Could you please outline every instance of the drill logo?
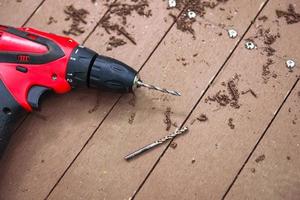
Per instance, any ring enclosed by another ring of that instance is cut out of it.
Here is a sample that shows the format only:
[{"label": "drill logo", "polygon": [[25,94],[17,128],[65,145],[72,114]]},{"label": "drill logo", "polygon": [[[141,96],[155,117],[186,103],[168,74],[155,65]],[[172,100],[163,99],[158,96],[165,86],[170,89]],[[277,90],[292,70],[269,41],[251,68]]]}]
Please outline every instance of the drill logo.
[{"label": "drill logo", "polygon": [[21,62],[25,63],[30,61],[30,57],[27,55],[18,55],[18,61]]}]

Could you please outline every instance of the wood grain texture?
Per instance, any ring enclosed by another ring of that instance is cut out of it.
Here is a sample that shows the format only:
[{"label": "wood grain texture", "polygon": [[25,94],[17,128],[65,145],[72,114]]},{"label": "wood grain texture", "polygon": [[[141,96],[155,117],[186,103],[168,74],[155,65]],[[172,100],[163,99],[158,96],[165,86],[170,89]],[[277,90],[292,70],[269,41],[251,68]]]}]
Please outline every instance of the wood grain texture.
[{"label": "wood grain texture", "polygon": [[38,10],[28,23],[27,26],[56,34],[63,35],[63,30],[68,30],[72,23],[72,20],[66,20],[67,16],[64,12],[64,8],[65,10],[67,5],[68,6],[72,5],[75,9],[84,9],[89,12],[85,20],[87,24],[80,23],[79,27],[81,27],[84,29],[84,33],[77,36],[69,35],[71,37],[77,41],[77,42],[82,43],[84,40],[97,24],[100,19],[101,19],[108,9],[106,4],[110,5],[115,0],[107,0],[109,1],[104,0],[96,1],[98,3],[92,3],[92,1],[61,0],[61,1],[46,1],[42,7]]},{"label": "wood grain texture", "polygon": [[[139,186],[163,149],[161,147],[138,158],[128,163],[123,160],[124,156],[131,151],[136,149],[167,134],[166,127],[164,123],[164,113],[168,106],[172,108],[171,120],[179,125],[185,118],[192,108],[211,79],[219,69],[238,41],[228,38],[226,30],[222,29],[218,26],[211,25],[204,19],[196,19],[200,20],[195,24],[196,40],[192,39],[191,35],[178,31],[174,26],[146,64],[140,73],[143,78],[155,84],[177,89],[184,95],[178,98],[144,90],[136,91],[136,100],[134,108],[128,104],[133,96],[125,95],[116,106],[78,158],[52,193],[50,200],[59,198],[66,199],[80,198],[91,199],[128,199]],[[240,34],[244,32],[257,12],[262,2],[252,2],[253,11],[251,16],[243,20],[249,23],[238,25]],[[133,112],[136,115],[132,124],[128,122]],[[223,36],[218,36],[221,31]],[[155,196],[150,198],[160,198]],[[199,55],[194,57],[195,53]],[[239,17],[238,13],[235,17]]]},{"label": "wood grain texture", "polygon": [[3,25],[13,26],[17,27],[22,26],[35,10],[39,5],[42,1],[43,0],[25,0],[21,1],[11,0],[1,0],[0,3],[0,24]]},{"label": "wood grain texture", "polygon": [[[299,199],[300,195],[299,189],[300,185],[300,171],[299,167],[300,163],[299,155],[300,151],[300,142],[299,135],[300,125],[299,120],[300,106],[300,98],[299,94],[300,90],[300,84],[298,83],[275,120],[267,132],[265,136],[247,164],[229,193],[226,199],[289,199],[294,200]],[[257,158],[264,156],[264,160]]]},{"label": "wood grain texture", "polygon": [[[274,116],[274,114],[283,101],[287,93],[293,86],[299,75],[299,67],[293,72],[289,72],[285,65],[285,61],[279,53],[275,56],[271,57],[274,63],[270,68],[271,73],[278,75],[269,78],[267,84],[262,77],[262,69],[268,58],[263,51],[264,44],[258,39],[254,39],[258,46],[256,50],[249,51],[245,48],[243,42],[238,48],[227,64],[222,72],[210,89],[205,97],[212,96],[222,89],[227,93],[227,88],[223,86],[222,82],[226,82],[231,79],[237,74],[240,75],[238,86],[239,91],[245,91],[251,88],[257,95],[257,99],[249,93],[240,96],[240,109],[235,109],[229,106],[224,107],[219,105],[215,102],[209,102],[205,103],[204,98],[194,111],[188,122],[189,125],[202,113],[206,114],[208,118],[208,122],[199,122],[196,120],[190,128],[190,135],[177,139],[178,146],[175,150],[169,149],[160,161],[156,168],[138,195],[136,199],[220,199],[222,197],[259,138]],[[281,37],[271,46],[276,46],[276,49],[298,43],[299,39],[293,36],[298,34],[297,24],[293,25],[286,25],[283,19],[278,27],[276,23],[264,23],[260,21],[254,24],[254,25],[246,36],[248,38],[256,35],[260,23],[266,29],[271,26],[280,32]],[[272,13],[272,15],[267,15],[269,22],[275,20],[274,15],[275,8],[285,8],[288,3],[281,3],[281,1],[270,1],[261,15]],[[297,60],[300,58],[293,49],[286,48],[285,55],[290,56]],[[228,125],[229,118],[233,118],[234,129],[231,129]],[[286,29],[293,30],[287,34]],[[288,44],[286,38],[291,38]],[[299,46],[296,51],[299,52]],[[191,160],[195,160],[194,164]]]},{"label": "wood grain texture", "polygon": [[[40,199],[45,197],[61,176],[104,118],[120,95],[120,94],[101,91],[79,89],[65,95],[50,95],[43,103],[41,112],[32,113],[20,129],[14,136],[6,154],[1,164],[0,197],[5,197],[5,199]],[[130,29],[139,43],[135,46],[129,44],[124,47],[106,53],[106,43],[109,36],[102,36],[97,33],[104,32],[101,28],[97,29],[95,33],[86,43],[87,47],[97,50],[101,54],[109,55],[114,57],[132,65],[137,70],[144,62],[173,22],[171,18],[164,2],[156,3],[152,0],[150,7],[154,13],[153,17],[147,18],[134,16],[128,19],[129,23],[137,28]],[[35,17],[35,15],[28,25],[48,31],[55,30],[55,33],[60,34],[69,25],[61,15],[65,6],[70,5],[71,1],[61,1],[58,6],[53,8],[53,3],[45,4],[46,7],[41,8],[42,11],[36,14],[40,17]],[[56,24],[46,25],[46,20],[38,20],[43,16],[47,17],[52,16],[56,19],[62,17]],[[92,14],[95,9],[89,0],[87,5],[80,4]],[[106,7],[100,6],[96,12],[105,14]],[[80,36],[74,38],[81,43],[85,38]],[[156,24],[147,30],[144,26]],[[75,7],[80,8],[77,3],[73,1]],[[55,8],[58,12],[53,12]],[[163,7],[164,12],[160,11]]]},{"label": "wood grain texture", "polygon": [[[105,116],[111,105],[108,101],[103,102],[100,110],[97,105],[102,102],[97,91],[89,90],[78,90],[65,95],[51,95],[42,103],[42,111],[32,113],[13,137],[7,150],[5,156],[1,161],[0,199],[41,199],[45,197],[61,175],[65,168],[73,159],[75,152],[78,152],[80,148],[95,129],[96,125],[99,121],[98,117]],[[107,8],[103,6],[104,2],[102,0],[102,6],[95,8],[95,5],[90,2],[84,4],[77,1],[58,1],[54,7],[52,1],[46,1],[29,22],[28,26],[55,33],[60,34],[70,25],[70,22],[64,20],[63,9],[67,6],[73,3],[76,8],[84,7],[91,13],[95,12],[94,17],[100,19],[101,15],[106,12]],[[108,94],[104,91],[101,97],[117,98],[117,94]],[[89,18],[87,26],[89,31],[96,24],[95,19],[93,25]],[[50,16],[57,20],[57,23],[47,24]],[[83,120],[74,116],[82,115],[83,112],[85,117],[92,120]],[[68,142],[74,146],[65,150],[59,147],[65,147]],[[82,129],[75,134],[71,134],[77,129],[82,126],[87,128]],[[83,42],[84,36],[74,38],[79,42]],[[81,141],[73,142],[75,138]]]}]

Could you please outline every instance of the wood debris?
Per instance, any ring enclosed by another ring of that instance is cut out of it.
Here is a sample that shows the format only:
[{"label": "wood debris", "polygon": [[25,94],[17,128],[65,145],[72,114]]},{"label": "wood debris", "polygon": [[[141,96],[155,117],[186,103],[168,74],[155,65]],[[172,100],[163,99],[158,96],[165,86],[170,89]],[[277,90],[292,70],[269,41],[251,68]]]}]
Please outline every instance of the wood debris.
[{"label": "wood debris", "polygon": [[251,89],[247,89],[249,90],[243,91],[242,90],[241,94],[244,95],[248,93],[249,93],[256,98],[257,98],[257,94]]},{"label": "wood debris", "polygon": [[71,35],[78,36],[84,33],[85,31],[83,26],[80,25],[85,24],[87,24],[86,19],[89,13],[87,10],[80,8],[82,9],[77,9],[72,5],[70,5],[65,7],[64,12],[67,16],[66,15],[65,21],[67,21],[71,20],[72,22],[68,30],[63,30],[63,33],[66,35]]},{"label": "wood debris", "polygon": [[[149,9],[149,5],[148,0],[132,0],[131,3],[116,2],[112,4],[106,4],[109,10],[105,17],[103,17],[99,24],[109,34],[115,33],[115,36],[109,38],[107,50],[110,50],[119,46],[125,45],[127,43],[123,40],[126,39],[135,45],[137,44],[134,37],[127,29],[129,25],[128,22],[128,17],[135,13],[140,16],[150,17],[152,14],[151,10]],[[119,38],[122,36],[123,38]]]},{"label": "wood debris", "polygon": [[174,112],[172,112],[170,107],[167,107],[167,108],[164,114],[165,116],[164,122],[166,125],[166,131],[169,131],[172,125],[171,116],[171,114]]},{"label": "wood debris", "polygon": [[264,159],[265,161],[266,156],[263,154],[259,156],[255,159],[256,164],[257,163],[262,162]]},{"label": "wood debris", "polygon": [[227,92],[224,90],[219,90],[216,94],[212,96],[208,96],[205,100],[206,103],[210,101],[212,102],[216,102],[221,106],[227,106],[228,104],[232,107],[237,109],[240,108],[239,101],[239,91],[237,86],[239,79],[239,75],[236,74],[233,78],[228,81],[226,82],[228,83],[222,82],[221,84],[222,86],[227,87]]},{"label": "wood debris", "polygon": [[218,0],[212,1],[192,0],[177,0],[176,2],[176,6],[171,9],[176,9],[180,10],[184,9],[184,14],[183,14],[178,17],[171,13],[169,14],[176,22],[176,26],[178,30],[192,34],[194,39],[195,39],[195,32],[193,28],[193,25],[196,21],[195,17],[189,17],[191,16],[187,13],[195,13],[196,16],[203,17],[206,13],[208,8],[209,9],[213,9],[219,5],[226,3],[229,0]]},{"label": "wood debris", "polygon": [[298,13],[296,13],[295,8],[293,4],[289,4],[288,10],[287,11],[277,10],[276,9],[276,14],[278,18],[284,17],[287,23],[288,24],[292,24],[300,22],[300,14]]},{"label": "wood debris", "polygon": [[235,125],[233,123],[233,118],[229,118],[228,122],[228,126],[232,129],[236,128],[235,127]]}]

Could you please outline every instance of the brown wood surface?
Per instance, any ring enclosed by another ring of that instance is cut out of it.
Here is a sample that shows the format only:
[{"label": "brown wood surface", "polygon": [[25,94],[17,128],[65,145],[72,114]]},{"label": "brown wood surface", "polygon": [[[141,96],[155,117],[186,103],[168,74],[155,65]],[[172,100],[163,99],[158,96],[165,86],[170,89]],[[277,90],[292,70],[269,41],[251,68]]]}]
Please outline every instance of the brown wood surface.
[{"label": "brown wood surface", "polygon": [[[73,5],[77,9],[86,9],[89,13],[85,21],[88,23],[86,24],[81,23],[80,27],[84,27],[84,33],[78,36],[69,35],[74,39],[81,44],[88,35],[89,35],[100,19],[101,19],[108,9],[106,4],[111,4],[115,0],[110,0],[106,1],[106,0],[97,1],[97,3],[92,3],[91,1],[87,1],[65,0],[55,1],[55,2],[47,0],[34,15],[27,24],[26,26],[50,32],[56,34],[62,35],[64,30],[68,30],[72,22],[72,20],[65,21],[67,15],[63,12],[66,6]],[[49,18],[53,19],[51,24],[49,24],[50,20]]]},{"label": "brown wood surface", "polygon": [[[65,21],[64,7],[73,4],[75,8],[83,8],[89,11],[85,32],[81,35],[73,38],[101,54],[114,57],[125,62],[137,70],[142,67],[140,74],[145,82],[178,90],[182,93],[183,97],[174,97],[142,89],[136,91],[136,98],[131,94],[124,95],[102,91],[79,89],[65,95],[51,95],[42,103],[42,111],[31,113],[14,136],[4,157],[0,162],[0,199],[129,199],[141,187],[136,199],[221,199],[228,191],[228,199],[270,199],[297,198],[299,173],[297,156],[298,148],[297,132],[300,123],[291,124],[298,112],[299,102],[297,98],[299,83],[285,103],[284,98],[299,78],[300,71],[298,67],[290,73],[285,66],[285,59],[292,58],[299,64],[299,24],[287,25],[283,17],[276,23],[275,9],[287,10],[289,3],[293,3],[299,13],[298,0],[283,1],[277,0],[231,0],[213,9],[207,9],[204,18],[197,17],[194,25],[196,40],[189,34],[178,31],[169,12],[178,15],[180,10],[167,10],[167,1],[149,0],[152,16],[148,18],[134,14],[128,18],[128,31],[136,41],[137,46],[124,37],[126,45],[107,51],[108,39],[116,33],[109,35],[98,23],[109,10],[106,4],[112,4],[113,0],[85,1],[66,0],[56,1],[37,1],[31,0],[19,2],[2,0],[0,4],[0,24],[20,26],[27,22],[26,26],[60,34],[70,26],[71,21]],[[176,139],[177,149],[168,148],[165,154],[166,144],[129,162],[122,159],[126,154],[175,130],[174,125],[168,132],[164,123],[166,107],[172,108],[171,118],[178,126],[186,120],[190,130],[188,134]],[[240,96],[241,108],[235,109],[229,106],[223,107],[214,102],[204,102],[206,97],[214,95],[218,90],[227,90],[221,83],[232,78],[235,74],[239,74],[238,88],[240,92],[251,88],[257,95],[257,99],[249,93]],[[264,29],[270,28],[271,33],[280,33],[280,37],[271,46],[276,50],[275,55],[271,57],[274,62],[270,67],[271,73],[266,84],[262,77],[262,67],[268,59],[263,49],[265,45],[261,38],[254,38],[261,24]],[[251,51],[244,49],[245,38],[253,38],[258,48]],[[267,15],[268,21],[258,20],[248,29],[252,21],[262,8],[260,16]],[[227,31],[230,27],[238,31],[238,37],[233,39],[228,38]],[[257,148],[253,148],[274,118],[274,122]],[[208,116],[208,121],[202,122],[195,120],[202,112]],[[256,163],[255,159],[263,153],[267,156],[261,163]],[[229,129],[228,118],[233,118],[235,129]],[[242,169],[245,161],[251,152],[255,153]],[[146,177],[156,162],[157,164],[148,179]],[[112,20],[116,22],[121,18],[112,14]],[[246,30],[247,33],[240,44],[235,48]],[[48,24],[50,16],[58,22]],[[132,0],[116,0],[123,3],[132,3]],[[278,108],[284,103],[283,109],[276,115]],[[288,132],[288,138],[281,134],[283,130]],[[235,177],[241,168],[242,172],[235,181]],[[282,171],[288,171],[280,176],[275,176]],[[254,174],[250,171],[253,167],[256,170]],[[290,160],[286,161],[286,156],[290,156]]]},{"label": "brown wood surface", "polygon": [[[267,132],[265,137],[259,146],[256,150],[240,175],[236,183],[226,198],[228,199],[286,199],[295,200],[300,198],[300,168],[299,170],[300,162],[299,154],[300,152],[300,137],[299,133],[300,127],[299,119],[300,107],[300,98],[299,94],[300,90],[300,84],[299,81],[297,85],[280,112]],[[260,162],[258,158],[264,155],[265,159]]]},{"label": "brown wood surface", "polygon": [[[257,99],[249,93],[240,97],[241,109],[234,109],[229,106],[225,107],[221,107],[214,103],[205,103],[203,99],[193,113],[189,120],[188,124],[202,113],[205,113],[208,117],[208,122],[200,122],[196,121],[190,128],[190,135],[178,139],[178,146],[175,150],[169,149],[163,157],[138,195],[136,199],[153,199],[157,198],[166,199],[221,199],[237,173],[259,138],[274,116],[274,114],[284,100],[285,96],[295,83],[299,74],[299,68],[292,73],[287,70],[285,66],[285,60],[280,59],[283,55],[279,55],[272,57],[275,63],[269,68],[277,74],[277,78],[270,78],[267,84],[263,83],[262,76],[262,67],[265,63],[267,58],[263,53],[261,48],[250,51],[244,48],[244,44],[242,43],[232,57],[218,78],[215,84],[210,88],[206,97],[226,88],[222,86],[222,82],[230,80],[235,74],[241,75],[238,85],[239,91],[245,91],[250,88],[258,95]],[[285,21],[280,19],[280,25],[278,28],[281,35],[274,45],[278,47],[285,46],[294,46],[295,41],[300,41],[296,36],[299,32],[298,25],[286,25]],[[266,7],[261,16],[268,13],[273,14],[268,16],[270,21],[274,20],[274,10],[277,8],[286,8],[288,4],[280,1],[271,1]],[[296,50],[292,49],[286,48],[285,54],[299,61],[299,46]],[[251,29],[246,38],[255,35],[259,21]],[[233,118],[233,122],[235,126],[233,130],[228,126],[228,122],[229,118]],[[262,25],[266,28],[275,24],[266,22],[267,23]],[[262,47],[263,43],[256,40],[258,47]],[[284,38],[290,38],[289,42]],[[288,33],[286,29],[290,30]],[[195,159],[194,163],[191,162]]]},{"label": "brown wood surface", "polygon": [[[195,40],[189,35],[180,32],[174,27],[146,64],[140,74],[145,80],[149,80],[158,85],[163,85],[169,88],[175,88],[182,92],[183,96],[179,98],[163,95],[153,92],[139,90],[136,94],[137,95],[135,108],[128,104],[132,97],[128,95],[121,99],[112,112],[100,127],[93,138],[75,162],[55,189],[50,197],[51,199],[66,198],[64,199],[81,198],[95,199],[97,198],[120,199],[126,199],[131,196],[141,183],[163,149],[164,148],[157,149],[148,154],[144,155],[140,158],[128,163],[123,160],[124,156],[131,151],[136,149],[168,133],[165,129],[164,118],[164,112],[169,105],[173,110],[172,120],[180,124],[190,111],[213,76],[214,76],[234,47],[238,39],[233,40],[228,37],[226,31],[216,26],[207,26],[206,21],[202,19],[198,19],[202,25],[195,25],[197,39]],[[248,21],[248,24],[240,25],[231,24],[239,28],[238,30],[241,36],[256,14],[262,2],[254,2],[251,5],[253,12],[243,21]],[[185,66],[176,59],[184,57],[189,64]],[[135,118],[133,124],[129,124],[128,121],[132,113],[135,113]],[[218,36],[219,32],[223,32],[223,36]],[[222,6],[226,9],[230,4]],[[192,57],[196,53],[200,55],[196,57]],[[220,16],[225,13],[219,12]],[[244,13],[241,9],[239,13]],[[234,17],[239,18],[238,14]],[[175,130],[174,126],[171,130]]]},{"label": "brown wood surface", "polygon": [[25,0],[21,1],[11,0],[1,0],[0,3],[0,24],[2,25],[17,26],[15,27],[21,26],[26,22],[38,7],[38,6],[45,1],[41,0],[29,0],[31,1]]},{"label": "brown wood surface", "polygon": [[[52,188],[73,160],[104,118],[120,94],[91,90],[80,89],[65,95],[50,96],[44,102],[42,106],[42,111],[31,114],[20,129],[14,136],[3,160],[1,166],[3,175],[0,181],[1,186],[7,183],[11,183],[4,187],[0,187],[0,196],[9,199],[17,199],[21,197],[24,199],[38,199],[46,197]],[[128,63],[137,69],[144,63],[148,56],[158,43],[173,22],[171,18],[164,2],[156,3],[152,1],[150,7],[154,14],[152,18],[135,17],[129,21],[136,27],[133,33],[140,44],[134,45],[127,45],[125,49],[115,49],[114,52],[106,52],[105,55],[109,55]],[[95,36],[88,40],[86,46],[96,50],[100,53],[105,52],[107,39],[110,36],[103,36],[99,33],[104,30],[96,30]],[[65,6],[70,5],[71,1],[62,1],[56,9],[60,11],[53,13],[53,8],[39,8],[44,11],[37,15],[45,15],[47,19],[51,15],[56,19],[60,18],[58,13],[62,13]],[[45,20],[40,21],[34,16],[32,20],[28,24],[36,28],[45,26],[43,30],[50,31],[53,29],[45,25]],[[58,20],[59,25],[50,25],[60,28],[52,32],[60,34],[70,24],[63,19]],[[92,13],[94,6],[90,3],[82,6]],[[150,27],[145,40],[145,26],[155,24],[157,25]],[[81,37],[74,37],[77,41],[81,42],[85,39]],[[49,7],[52,3],[48,0],[45,5]],[[100,7],[104,11],[98,13],[105,13],[106,7]],[[118,55],[123,55],[123,58],[119,58]],[[77,4],[73,1],[75,8]],[[160,12],[163,7],[164,12]],[[144,26],[136,26],[142,24]],[[166,21],[163,19],[167,17]]]}]

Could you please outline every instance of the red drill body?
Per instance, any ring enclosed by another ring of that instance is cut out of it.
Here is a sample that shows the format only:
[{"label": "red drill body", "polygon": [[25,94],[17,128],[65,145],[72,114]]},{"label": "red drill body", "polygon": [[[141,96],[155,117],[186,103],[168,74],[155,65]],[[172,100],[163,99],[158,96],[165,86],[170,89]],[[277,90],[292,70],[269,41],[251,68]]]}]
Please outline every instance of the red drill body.
[{"label": "red drill body", "polygon": [[12,133],[16,127],[18,122],[22,119],[26,112],[30,112],[34,108],[39,108],[39,99],[45,92],[50,91],[57,93],[65,93],[78,86],[83,86],[97,88],[106,88],[118,91],[126,92],[130,92],[136,87],[139,80],[137,77],[137,72],[127,65],[114,59],[100,55],[89,49],[81,46],[71,38],[59,36],[54,34],[42,32],[31,28],[15,28],[0,25],[0,157],[7,145]]},{"label": "red drill body", "polygon": [[180,93],[144,83],[138,77],[136,71],[127,65],[115,59],[100,55],[93,51],[80,45],[70,38],[43,32],[29,28],[16,28],[0,25],[0,157],[8,143],[12,133],[16,127],[18,122],[22,119],[26,112],[30,112],[34,108],[39,108],[39,99],[45,92],[50,91],[61,94],[69,91],[73,88],[81,86],[96,88],[105,88],[121,92],[130,92],[139,87],[144,87],[173,95],[180,96]]},{"label": "red drill body", "polygon": [[[42,32],[28,28],[15,29],[1,26],[0,29],[0,78],[10,93],[21,106],[28,111],[33,110],[27,99],[30,89],[34,86],[42,86],[51,90],[57,93],[63,93],[68,92],[71,88],[66,79],[66,75],[67,65],[73,49],[78,46],[78,43],[69,38],[59,36],[52,34]],[[8,54],[12,59],[10,60],[6,59]],[[53,44],[46,44],[48,39]],[[39,40],[40,38],[44,39],[44,42]],[[58,53],[57,49],[61,49]]]}]

